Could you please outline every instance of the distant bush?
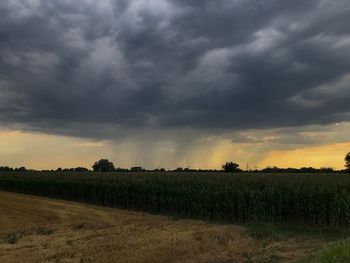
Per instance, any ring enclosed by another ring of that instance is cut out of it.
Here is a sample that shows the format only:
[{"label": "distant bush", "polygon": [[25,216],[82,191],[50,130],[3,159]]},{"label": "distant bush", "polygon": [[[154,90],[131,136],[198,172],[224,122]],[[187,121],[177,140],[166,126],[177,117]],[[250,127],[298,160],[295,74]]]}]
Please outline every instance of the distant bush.
[{"label": "distant bush", "polygon": [[26,171],[28,170],[24,167],[14,168],[6,166],[1,166],[0,169],[0,171]]},{"label": "distant bush", "polygon": [[10,233],[5,236],[4,241],[7,243],[12,245],[17,243],[23,236],[23,232],[12,232],[14,233]]},{"label": "distant bush", "polygon": [[142,172],[146,170],[141,167],[131,167],[130,170],[132,172]]}]

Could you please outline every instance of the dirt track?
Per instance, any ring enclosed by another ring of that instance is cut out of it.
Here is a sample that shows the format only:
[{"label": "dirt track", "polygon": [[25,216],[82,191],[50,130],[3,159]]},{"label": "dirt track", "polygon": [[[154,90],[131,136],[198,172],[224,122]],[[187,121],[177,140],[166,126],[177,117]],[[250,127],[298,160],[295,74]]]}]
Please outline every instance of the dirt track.
[{"label": "dirt track", "polygon": [[[188,263],[201,262],[205,263],[254,262],[291,262],[295,259],[308,253],[315,246],[311,241],[307,242],[293,239],[277,242],[256,240],[247,235],[243,227],[231,225],[215,225],[192,220],[174,220],[166,217],[92,206],[71,202],[59,201],[37,197],[0,192],[0,262],[4,263],[9,262],[107,262],[168,263],[175,262]],[[275,258],[279,261],[271,261]]]}]

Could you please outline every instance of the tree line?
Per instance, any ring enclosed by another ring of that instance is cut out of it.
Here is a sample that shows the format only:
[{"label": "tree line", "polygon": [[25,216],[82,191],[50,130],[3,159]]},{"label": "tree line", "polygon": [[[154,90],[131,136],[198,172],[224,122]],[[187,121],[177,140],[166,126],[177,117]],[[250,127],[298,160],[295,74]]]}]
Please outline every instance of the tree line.
[{"label": "tree line", "polygon": [[[350,152],[346,154],[345,159],[345,170],[335,170],[332,168],[327,167],[321,168],[306,167],[298,168],[290,168],[268,167],[262,169],[242,170],[238,164],[234,162],[227,162],[222,165],[222,169],[199,169],[187,168],[179,167],[175,169],[164,169],[166,168],[147,169],[137,166],[131,167],[130,169],[117,167],[112,162],[107,159],[101,159],[95,162],[92,166],[92,170],[85,167],[65,168],[60,167],[56,169],[48,170],[40,170],[46,172],[92,172],[90,171],[97,172],[224,172],[233,173],[238,172],[271,173],[323,173],[346,172],[350,172]],[[12,172],[37,171],[33,169],[28,169],[24,167],[14,168],[7,166],[0,166],[0,171]]]}]

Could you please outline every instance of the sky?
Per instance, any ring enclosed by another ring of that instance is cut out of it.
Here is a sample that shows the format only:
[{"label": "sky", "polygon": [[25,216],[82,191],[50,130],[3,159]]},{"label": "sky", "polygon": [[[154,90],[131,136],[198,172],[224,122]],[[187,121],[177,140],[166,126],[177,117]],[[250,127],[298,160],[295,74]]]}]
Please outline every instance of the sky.
[{"label": "sky", "polygon": [[263,168],[267,166],[296,167],[305,166],[343,168],[345,154],[350,151],[350,6],[348,0],[157,0],[51,0],[0,0],[0,165],[23,166],[39,169],[80,166],[90,167],[99,158],[108,158],[118,167],[142,166],[146,168],[164,167],[170,169],[178,167],[207,168],[219,169],[227,161],[236,161],[242,166]]}]

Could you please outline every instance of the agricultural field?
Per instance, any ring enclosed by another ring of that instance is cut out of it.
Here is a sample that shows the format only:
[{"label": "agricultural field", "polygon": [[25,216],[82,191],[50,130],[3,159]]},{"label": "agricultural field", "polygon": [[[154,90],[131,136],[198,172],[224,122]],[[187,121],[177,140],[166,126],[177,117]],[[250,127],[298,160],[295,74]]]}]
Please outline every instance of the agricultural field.
[{"label": "agricultural field", "polygon": [[221,262],[349,262],[350,256],[350,176],[343,174],[282,175],[276,174],[213,174],[191,173],[120,173],[10,172],[0,174],[0,213],[0,262],[13,262],[21,255],[25,255],[25,262],[203,262],[208,263]]},{"label": "agricultural field", "polygon": [[[60,262],[113,262],[144,263],[148,262],[161,263],[206,263],[263,262],[267,263],[278,262],[309,262],[309,256],[314,255],[322,257],[327,256],[335,249],[343,249],[345,242],[339,243],[334,241],[343,237],[350,232],[325,230],[322,234],[311,229],[286,228],[282,229],[269,225],[252,225],[240,226],[228,224],[211,224],[197,220],[176,220],[168,217],[88,205],[77,203],[19,194],[0,192],[0,263]],[[326,243],[333,249],[322,250]],[[325,240],[326,233],[329,239]]]},{"label": "agricultural field", "polygon": [[213,222],[234,223],[260,222],[265,223],[292,223],[310,226],[325,226],[344,227],[350,225],[350,176],[338,174],[320,174],[304,175],[290,174],[286,175],[272,174],[232,174],[170,173],[87,173],[39,173],[17,172],[19,173],[0,173],[0,190],[9,191],[88,203],[110,207],[127,209],[182,218],[200,219]]}]

